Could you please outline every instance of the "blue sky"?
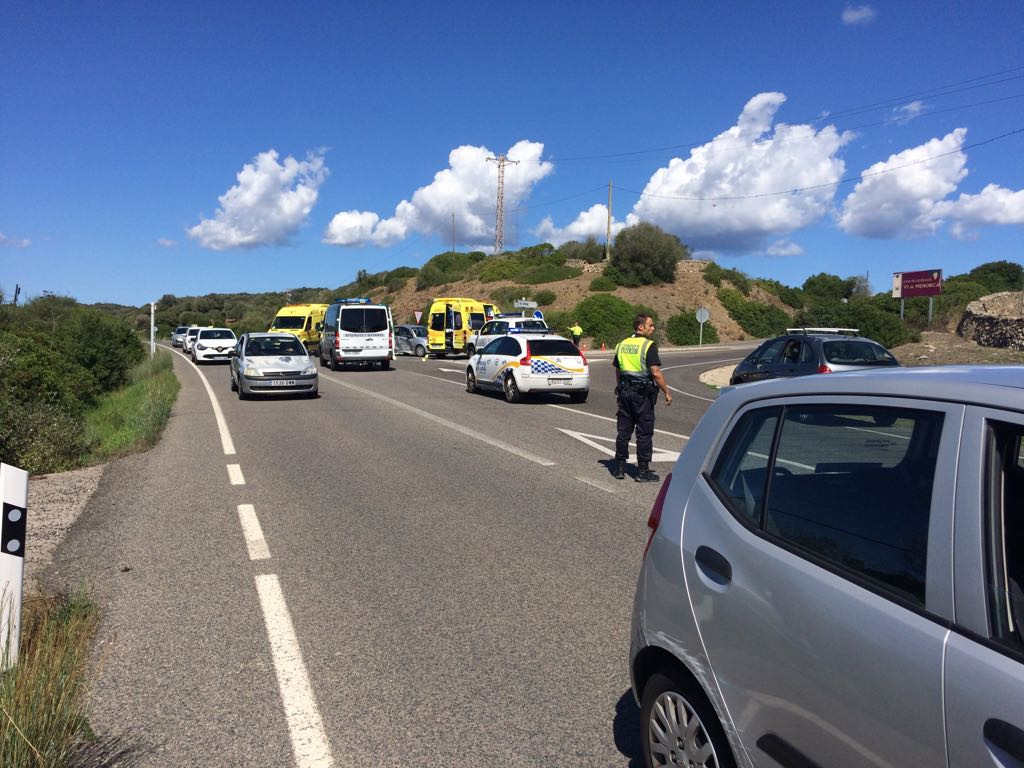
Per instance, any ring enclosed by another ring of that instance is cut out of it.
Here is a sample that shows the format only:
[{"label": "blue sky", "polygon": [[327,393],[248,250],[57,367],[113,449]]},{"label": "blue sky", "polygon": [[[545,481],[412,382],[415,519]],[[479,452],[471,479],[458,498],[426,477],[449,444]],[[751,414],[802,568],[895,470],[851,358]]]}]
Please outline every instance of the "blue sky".
[{"label": "blue sky", "polygon": [[284,4],[39,3],[7,0],[0,15],[0,287],[8,300],[19,283],[25,298],[49,291],[81,299],[139,305],[168,293],[187,295],[342,285],[362,267],[372,272],[422,262],[450,246],[453,213],[458,249],[493,250],[496,166],[485,159],[502,152],[521,162],[506,169],[505,247],[604,235],[609,180],[615,228],[650,220],[721,264],[796,286],[821,270],[845,276],[869,272],[873,290],[887,290],[893,271],[939,268],[956,275],[987,261],[1024,259],[1024,6],[1018,1],[709,3],[705,2],[469,3],[355,2]]}]

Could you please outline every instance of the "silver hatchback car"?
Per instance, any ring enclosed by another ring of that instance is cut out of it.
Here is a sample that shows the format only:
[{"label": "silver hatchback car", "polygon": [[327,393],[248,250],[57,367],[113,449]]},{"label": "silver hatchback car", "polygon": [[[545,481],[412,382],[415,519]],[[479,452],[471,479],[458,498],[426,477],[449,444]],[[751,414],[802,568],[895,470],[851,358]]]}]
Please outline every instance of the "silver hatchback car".
[{"label": "silver hatchback car", "polygon": [[230,367],[230,388],[243,400],[254,395],[301,395],[311,398],[318,397],[318,373],[314,359],[308,355],[306,348],[296,335],[285,333],[246,333],[239,338],[236,345],[229,353]]},{"label": "silver hatchback car", "polygon": [[637,585],[632,623],[630,669],[634,695],[641,707],[642,747],[646,766],[817,766],[837,768],[872,766],[1024,766],[1024,366],[889,369],[787,379],[725,389],[706,413],[662,487],[648,523],[652,530]]}]

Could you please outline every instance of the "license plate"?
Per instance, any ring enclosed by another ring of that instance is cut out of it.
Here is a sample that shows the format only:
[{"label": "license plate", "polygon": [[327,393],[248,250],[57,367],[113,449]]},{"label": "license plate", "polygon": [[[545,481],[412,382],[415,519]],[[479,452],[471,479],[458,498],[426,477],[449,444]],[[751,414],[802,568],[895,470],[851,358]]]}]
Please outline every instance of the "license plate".
[{"label": "license plate", "polygon": [[272,386],[295,386],[297,381],[293,380],[273,380],[271,383]]},{"label": "license plate", "polygon": [[548,378],[547,381],[549,385],[558,386],[563,386],[570,385],[573,379],[569,378]]},{"label": "license plate", "polygon": [[348,349],[342,349],[342,352],[346,354],[357,354],[363,351],[361,348],[350,348]]}]

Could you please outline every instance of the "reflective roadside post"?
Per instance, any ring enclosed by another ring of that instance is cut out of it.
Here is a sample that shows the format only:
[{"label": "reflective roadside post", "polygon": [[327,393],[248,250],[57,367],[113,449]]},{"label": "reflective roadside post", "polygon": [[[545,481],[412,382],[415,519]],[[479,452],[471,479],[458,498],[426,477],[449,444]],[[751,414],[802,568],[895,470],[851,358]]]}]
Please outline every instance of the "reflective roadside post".
[{"label": "reflective roadside post", "polygon": [[708,309],[702,306],[696,311],[695,316],[700,325],[699,330],[699,347],[702,346],[703,326],[710,318],[710,313]]},{"label": "reflective roadside post", "polygon": [[150,303],[151,308],[150,327],[150,353],[151,359],[155,354],[155,333],[156,329],[155,324],[155,302]]},{"label": "reflective roadside post", "polygon": [[0,658],[0,670],[8,669],[17,663],[20,638],[20,624],[23,587],[28,479],[28,472],[0,462],[0,499],[2,503],[2,520],[0,524],[0,643],[3,652]]}]

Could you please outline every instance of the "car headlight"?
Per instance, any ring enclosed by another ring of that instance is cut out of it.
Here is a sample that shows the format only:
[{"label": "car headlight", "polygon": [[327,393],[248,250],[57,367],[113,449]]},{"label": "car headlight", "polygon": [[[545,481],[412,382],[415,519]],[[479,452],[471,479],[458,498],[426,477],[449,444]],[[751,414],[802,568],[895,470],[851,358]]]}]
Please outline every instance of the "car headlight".
[{"label": "car headlight", "polygon": [[247,366],[243,371],[243,375],[247,377],[260,377],[264,374],[259,370],[251,366]]},{"label": "car headlight", "polygon": [[312,365],[304,369],[302,375],[312,375],[316,373],[316,367]]},{"label": "car headlight", "polygon": [[197,343],[196,346],[197,350],[204,350],[208,347],[200,343]]}]

